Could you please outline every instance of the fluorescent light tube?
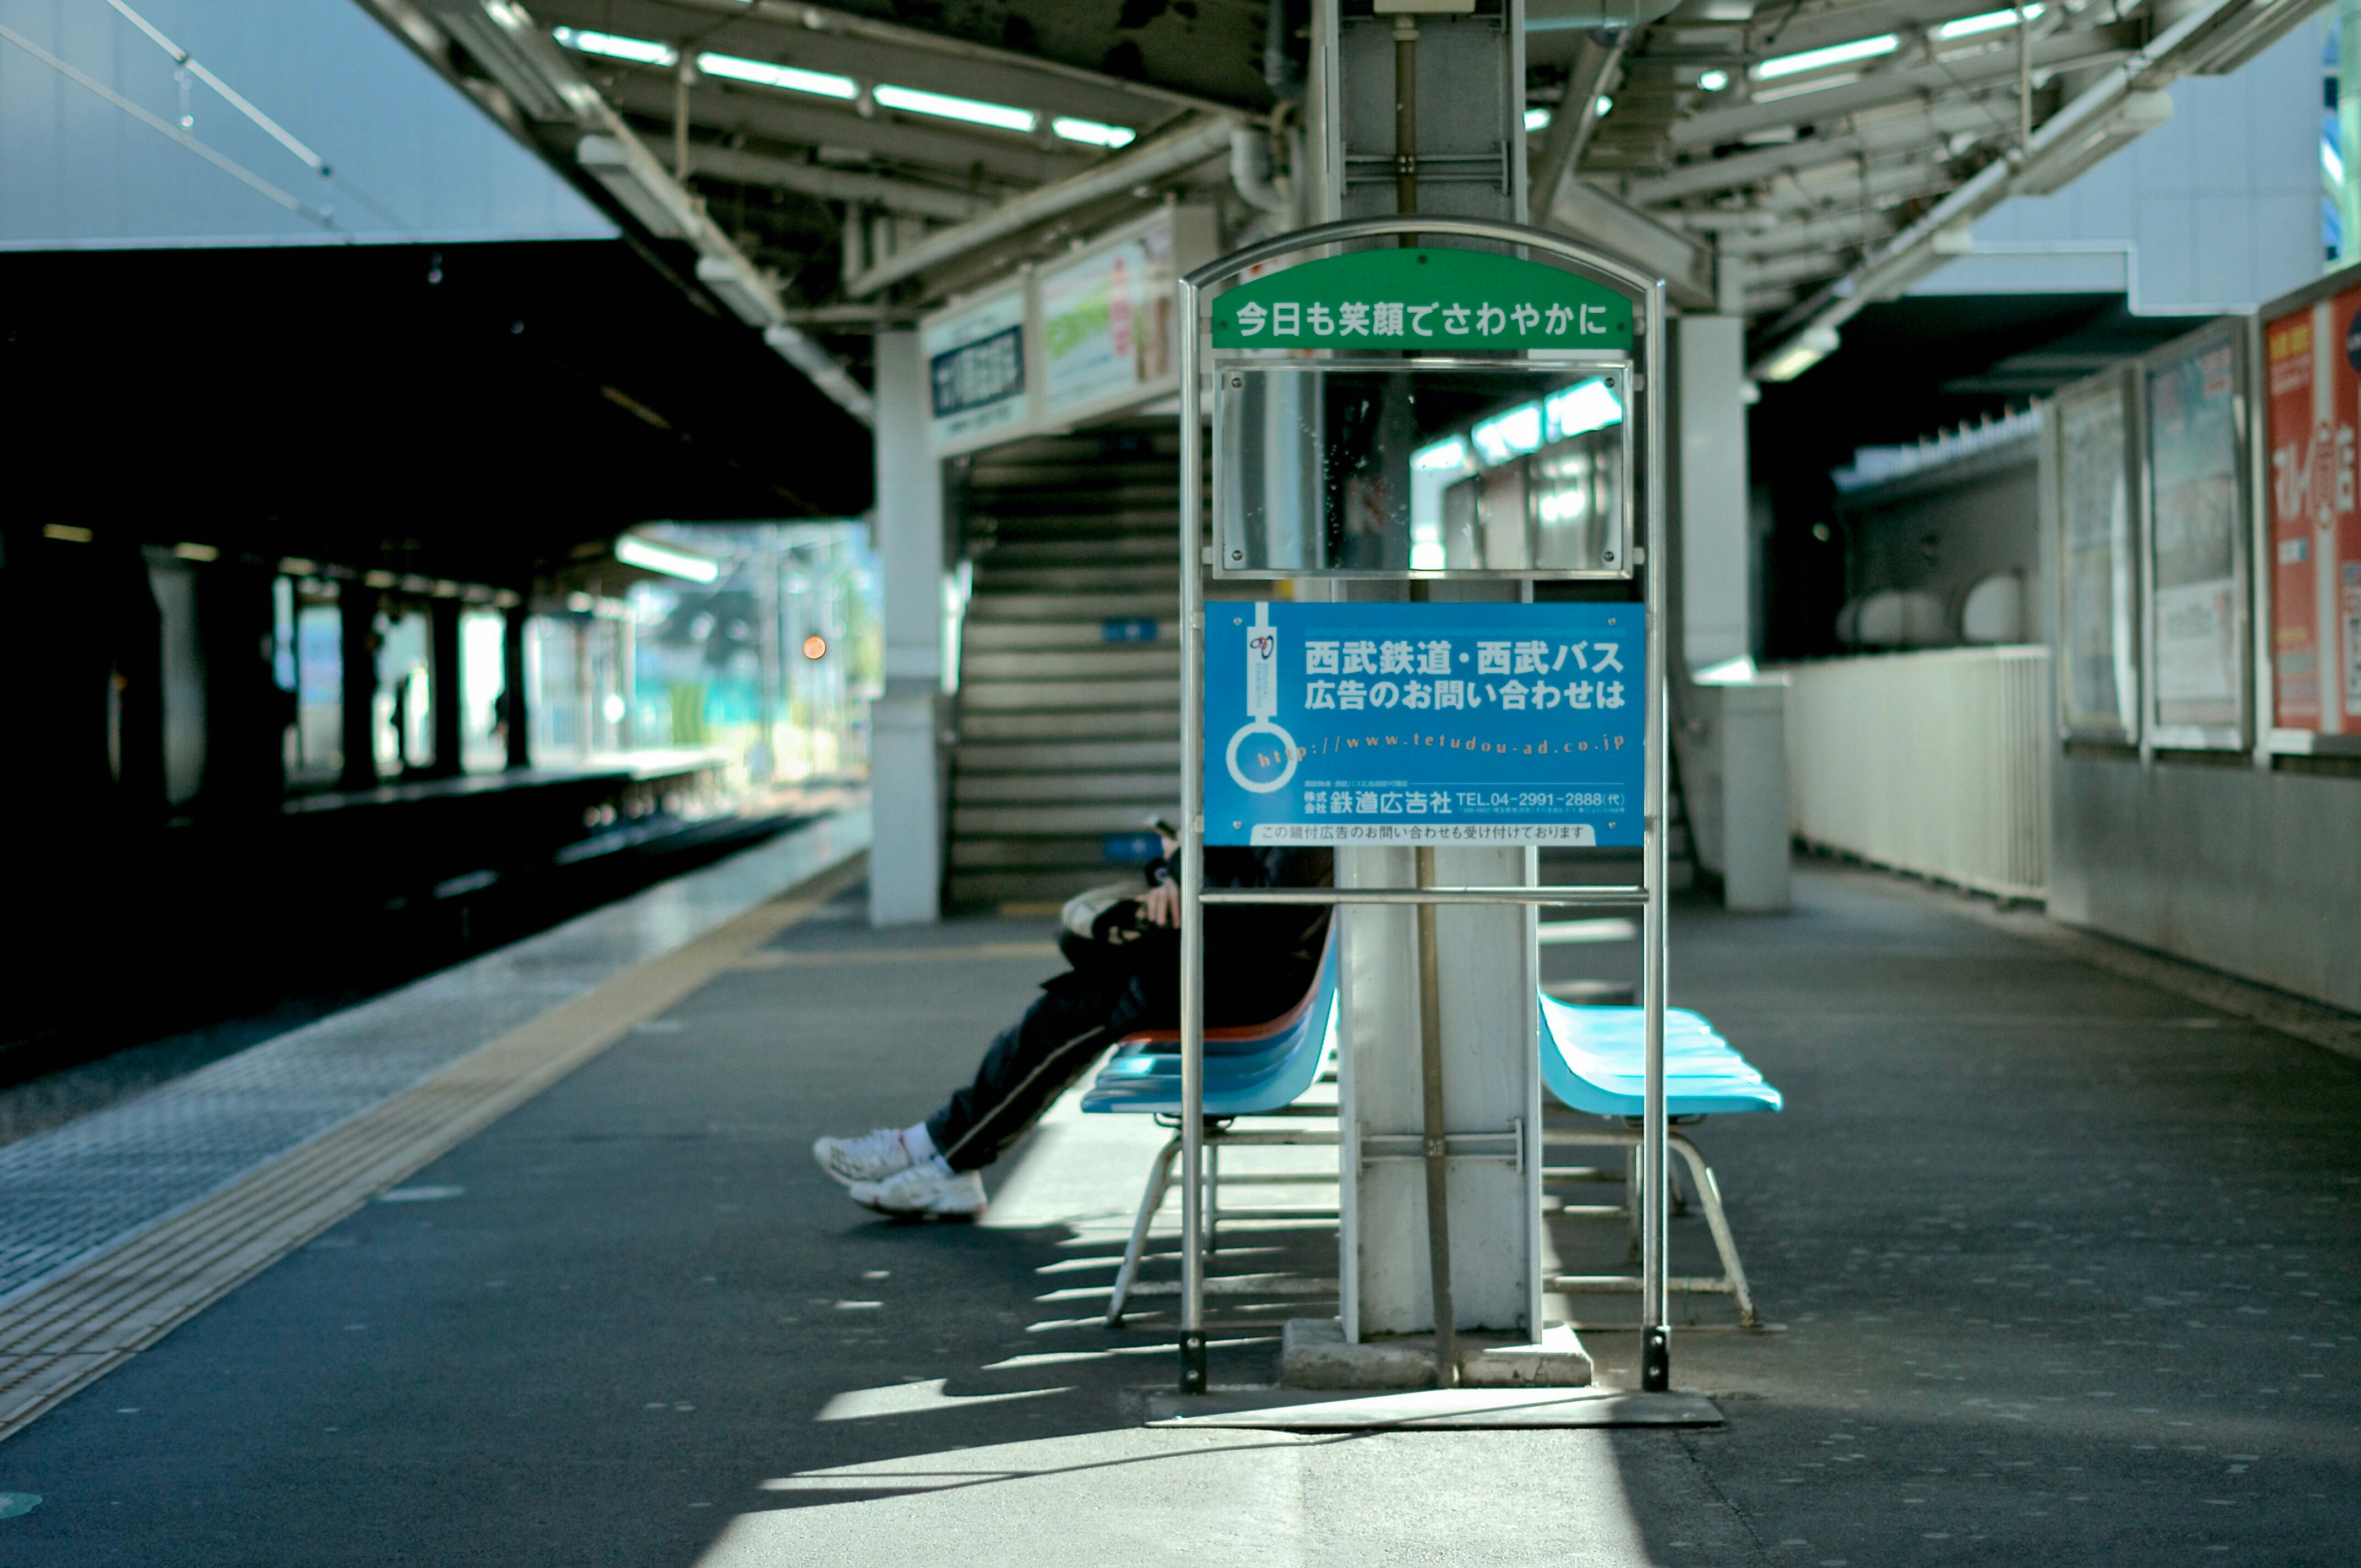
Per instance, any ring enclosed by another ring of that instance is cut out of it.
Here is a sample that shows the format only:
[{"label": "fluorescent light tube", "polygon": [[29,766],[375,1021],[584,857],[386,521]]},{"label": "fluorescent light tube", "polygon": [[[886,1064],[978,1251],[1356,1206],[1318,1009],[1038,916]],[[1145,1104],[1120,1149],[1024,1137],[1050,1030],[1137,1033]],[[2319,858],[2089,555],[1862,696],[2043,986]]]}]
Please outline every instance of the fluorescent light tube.
[{"label": "fluorescent light tube", "polygon": [[697,58],[697,70],[706,74],[789,91],[840,100],[851,100],[857,95],[858,86],[852,79],[839,75],[721,54],[703,53]]},{"label": "fluorescent light tube", "polygon": [[873,90],[874,101],[890,109],[951,119],[1023,133],[1034,131],[1038,117],[1030,110],[890,85],[880,85]]},{"label": "fluorescent light tube", "polygon": [[630,532],[618,536],[614,548],[615,558],[623,564],[698,584],[711,584],[719,578],[719,565],[708,558]]},{"label": "fluorescent light tube", "polygon": [[1750,71],[1754,80],[1766,81],[1834,65],[1879,57],[1894,51],[1901,46],[1898,35],[1890,33],[1762,60]]},{"label": "fluorescent light tube", "polygon": [[677,52],[669,46],[656,41],[607,33],[560,27],[553,34],[558,43],[578,51],[649,66],[668,67],[677,63]]},{"label": "fluorescent light tube", "polygon": [[1137,132],[1129,127],[1061,115],[1052,120],[1050,128],[1059,137],[1064,139],[1111,149],[1119,149],[1136,139]]},{"label": "fluorescent light tube", "polygon": [[[1947,41],[1998,30],[2015,26],[2020,18],[2016,9],[2010,8],[1978,14],[1944,23],[1932,29],[1932,37],[1938,41]],[[2024,8],[2024,19],[2030,21],[2041,16],[2045,7],[2039,4],[2030,4]]]}]

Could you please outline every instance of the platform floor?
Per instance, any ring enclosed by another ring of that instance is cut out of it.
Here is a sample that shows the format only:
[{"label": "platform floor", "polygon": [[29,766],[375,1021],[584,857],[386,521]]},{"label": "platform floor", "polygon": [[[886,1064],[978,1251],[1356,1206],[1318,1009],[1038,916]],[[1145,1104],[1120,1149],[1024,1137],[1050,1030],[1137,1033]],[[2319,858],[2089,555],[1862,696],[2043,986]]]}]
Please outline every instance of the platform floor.
[{"label": "platform floor", "polygon": [[[879,934],[862,924],[857,892],[812,908],[556,1081],[0,1443],[0,1564],[543,1563],[649,1565],[1076,1563],[2348,1563],[2361,1524],[2361,1404],[2353,1376],[2361,1274],[2361,1064],[1977,919],[1960,901],[1880,875],[1803,865],[1792,916],[1676,913],[1674,1000],[1703,1010],[1787,1092],[1789,1112],[1703,1127],[1772,1333],[1682,1332],[1675,1381],[1717,1397],[1729,1420],[1716,1430],[1296,1434],[1143,1429],[1147,1399],[1174,1371],[1161,1317],[1116,1333],[1095,1323],[1115,1241],[1156,1134],[1061,1110],[1001,1172],[989,1225],[892,1226],[852,1208],[808,1161],[810,1137],[922,1114],[1056,963],[1042,922],[981,920]],[[1224,1300],[1216,1382],[1268,1379],[1279,1320],[1319,1302],[1274,1287]],[[1316,1228],[1240,1230],[1224,1265],[1299,1282],[1334,1273],[1334,1238]],[[1620,975],[1628,944],[1552,947],[1552,978]],[[1590,1333],[1606,1382],[1631,1381],[1632,1335]],[[1704,1261],[1695,1220],[1676,1222],[1676,1257]],[[1561,1250],[1619,1243],[1593,1221]]]}]

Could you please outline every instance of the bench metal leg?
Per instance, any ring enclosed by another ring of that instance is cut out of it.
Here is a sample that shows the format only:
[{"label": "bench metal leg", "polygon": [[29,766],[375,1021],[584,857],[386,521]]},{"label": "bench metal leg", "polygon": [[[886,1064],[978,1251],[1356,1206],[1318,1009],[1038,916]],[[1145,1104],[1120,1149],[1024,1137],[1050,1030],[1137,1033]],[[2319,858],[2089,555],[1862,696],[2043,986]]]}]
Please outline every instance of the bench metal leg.
[{"label": "bench metal leg", "polygon": [[1220,1167],[1220,1145],[1217,1138],[1209,1136],[1205,1143],[1206,1170],[1204,1213],[1204,1254],[1209,1265],[1218,1247],[1218,1228],[1221,1217],[1219,1191],[1221,1182]]},{"label": "bench metal leg", "polygon": [[1759,1321],[1726,1217],[1715,1177],[1692,1141],[1675,1132],[1667,1140],[1684,1157],[1705,1208],[1708,1223],[1744,1326],[1759,1327]]},{"label": "bench metal leg", "polygon": [[1110,1329],[1121,1327],[1125,1306],[1137,1274],[1149,1230],[1170,1188],[1172,1167],[1180,1152],[1181,1141],[1178,1134],[1166,1143],[1152,1165],[1143,1199],[1115,1283],[1106,1321]]},{"label": "bench metal leg", "polygon": [[1627,1224],[1627,1264],[1637,1264],[1641,1259],[1642,1247],[1641,1191],[1642,1186],[1642,1150],[1635,1142],[1627,1152],[1627,1171],[1624,1210]]},{"label": "bench metal leg", "polygon": [[[1677,1293],[1730,1293],[1745,1327],[1761,1326],[1714,1175],[1691,1140],[1676,1131],[1668,1133],[1668,1148],[1677,1150],[1687,1165],[1725,1272],[1719,1280],[1675,1277],[1668,1280],[1667,1288]],[[1624,1212],[1632,1258],[1638,1253],[1638,1132],[1603,1128],[1577,1131],[1559,1128],[1543,1130],[1544,1147],[1624,1146],[1628,1150]],[[1611,1291],[1637,1290],[1638,1280],[1621,1276],[1563,1276],[1551,1280],[1550,1288],[1565,1290]],[[1680,1185],[1669,1166],[1665,1173],[1670,1195],[1678,1193]],[[1590,1179],[1589,1174],[1576,1168],[1565,1173],[1574,1179]]]}]

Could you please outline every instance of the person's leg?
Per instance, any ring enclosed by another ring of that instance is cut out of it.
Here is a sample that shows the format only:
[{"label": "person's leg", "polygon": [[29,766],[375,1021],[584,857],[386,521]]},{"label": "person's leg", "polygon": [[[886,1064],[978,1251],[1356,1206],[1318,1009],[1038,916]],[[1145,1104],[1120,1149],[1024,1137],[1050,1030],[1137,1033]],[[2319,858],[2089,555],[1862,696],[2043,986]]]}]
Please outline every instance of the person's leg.
[{"label": "person's leg", "polygon": [[1137,990],[1127,981],[1096,981],[1071,974],[1052,982],[1016,1025],[1001,1034],[987,1052],[972,1082],[954,1092],[944,1107],[922,1124],[936,1151],[953,1171],[977,1170],[997,1159],[1114,1041],[1139,1025],[1134,1021],[1141,1009]]}]

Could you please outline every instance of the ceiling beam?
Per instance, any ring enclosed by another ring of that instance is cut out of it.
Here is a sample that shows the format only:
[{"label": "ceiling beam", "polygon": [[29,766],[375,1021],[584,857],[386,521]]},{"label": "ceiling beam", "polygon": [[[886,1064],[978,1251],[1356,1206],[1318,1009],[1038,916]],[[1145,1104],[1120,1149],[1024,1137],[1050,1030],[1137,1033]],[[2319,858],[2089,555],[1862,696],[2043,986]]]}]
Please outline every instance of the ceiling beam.
[{"label": "ceiling beam", "polygon": [[985,216],[931,236],[846,282],[845,293],[855,298],[866,296],[1072,211],[1192,169],[1215,158],[1228,158],[1231,132],[1241,125],[1236,117],[1224,115],[1210,119],[1112,157],[1094,169],[1009,200]]},{"label": "ceiling beam", "polygon": [[[690,120],[722,136],[743,129],[771,141],[818,148],[841,148],[937,171],[954,181],[976,170],[997,179],[1029,185],[1060,178],[1100,159],[1067,143],[1048,150],[1028,138],[976,127],[972,133],[950,128],[948,122],[909,122],[881,109],[870,119],[820,100],[753,87],[741,88],[704,77],[690,90]],[[609,97],[626,111],[663,124],[671,122],[675,92],[671,74],[625,69],[608,83]]]},{"label": "ceiling beam", "polygon": [[[1749,34],[1751,58],[1757,60],[1766,56],[1784,56],[1892,32],[1930,27],[1947,21],[2007,7],[1998,0],[1871,0],[1866,4],[1839,6],[1796,18],[1774,31]],[[2047,8],[2055,14],[2055,4]]]},{"label": "ceiling beam", "polygon": [[1774,326],[1751,373],[1762,378],[1801,344],[1823,351],[1844,323],[1872,302],[1895,297],[1957,252],[1956,242],[1974,222],[2018,190],[2048,188],[2055,175],[2120,137],[2119,124],[2136,127],[2153,121],[2164,87],[2205,61],[2209,42],[2239,23],[2241,13],[2274,6],[2274,0],[2201,0],[2125,61],[2106,71],[2037,129],[2024,151],[1993,161],[1859,264],[1787,313]]},{"label": "ceiling beam", "polygon": [[1546,130],[1539,158],[1534,160],[1529,192],[1529,205],[1544,213],[1550,211],[1567,175],[1578,166],[1598,126],[1598,99],[1615,80],[1631,29],[1608,35],[1613,41],[1601,44],[1598,33],[1583,33],[1569,68],[1563,93]]},{"label": "ceiling beam", "polygon": [[1854,128],[1838,135],[1814,137],[1715,159],[1700,159],[1662,176],[1632,180],[1625,187],[1625,195],[1643,206],[1653,207],[1703,194],[1749,186],[1824,164],[1907,148],[1919,143],[1937,144],[1962,132],[2015,132],[2015,104],[1956,94],[1925,105],[1897,106],[1877,114],[1854,116]]},{"label": "ceiling beam", "polygon": [[1584,238],[1619,253],[1665,280],[1668,298],[1682,309],[1712,310],[1717,299],[1713,251],[1708,244],[1671,228],[1589,181],[1575,178],[1562,185],[1555,203],[1543,218],[1542,226]]},{"label": "ceiling beam", "polygon": [[[2019,67],[2015,49],[1991,50],[1962,60],[1918,63],[1873,71],[1847,85],[1706,112],[1673,126],[1668,139],[1675,148],[1701,148],[1743,138],[1747,135],[1807,124],[1818,124],[1878,106],[1954,92],[1972,84],[2015,77]],[[2064,69],[2085,69],[2118,59],[2139,47],[2142,23],[2130,22],[2070,32],[2059,32],[2034,42],[2030,51],[2032,70],[2041,77]],[[2216,3],[2240,3],[2244,0],[2213,0]]]},{"label": "ceiling beam", "polygon": [[[884,82],[1138,127],[1159,123],[1187,110],[1117,79],[1093,73],[1045,70],[1046,60],[1008,51],[982,50],[982,58],[805,25],[800,5],[794,18],[731,0],[536,0],[535,16],[544,22],[652,39],[699,53],[713,52],[848,76],[863,84]],[[924,34],[936,45],[948,40]]]},{"label": "ceiling beam", "polygon": [[826,200],[848,202],[948,223],[964,222],[992,210],[997,203],[990,198],[903,180],[708,144],[691,143],[690,174],[788,190]]}]

